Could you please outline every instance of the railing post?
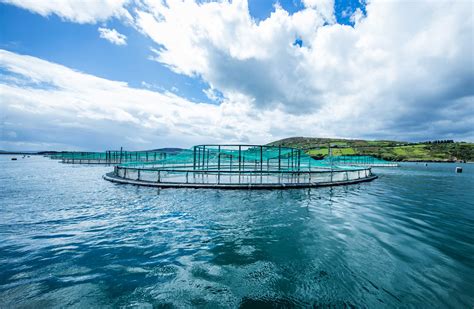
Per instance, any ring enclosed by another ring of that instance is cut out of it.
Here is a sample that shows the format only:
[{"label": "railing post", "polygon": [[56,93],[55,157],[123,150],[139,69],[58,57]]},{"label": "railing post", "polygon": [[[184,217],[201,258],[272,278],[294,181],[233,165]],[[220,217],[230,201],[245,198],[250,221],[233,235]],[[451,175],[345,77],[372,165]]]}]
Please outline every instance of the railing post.
[{"label": "railing post", "polygon": [[198,147],[198,149],[196,163],[197,168],[200,169],[201,155],[201,147]]},{"label": "railing post", "polygon": [[300,171],[301,161],[301,150],[298,150],[298,162],[297,160],[298,164],[297,162],[298,166],[298,171]]},{"label": "railing post", "polygon": [[206,146],[203,146],[202,157],[202,166],[203,170],[205,168],[206,156]]},{"label": "railing post", "polygon": [[239,151],[238,155],[239,161],[239,179],[240,179],[241,163],[242,162],[241,157],[241,145],[239,145],[239,150],[237,151]]},{"label": "railing post", "polygon": [[221,161],[220,154],[221,156],[220,152],[221,148],[222,147],[218,146],[218,170],[220,170],[220,165]]},{"label": "railing post", "polygon": [[281,145],[279,145],[278,160],[278,169],[280,172],[281,168]]}]

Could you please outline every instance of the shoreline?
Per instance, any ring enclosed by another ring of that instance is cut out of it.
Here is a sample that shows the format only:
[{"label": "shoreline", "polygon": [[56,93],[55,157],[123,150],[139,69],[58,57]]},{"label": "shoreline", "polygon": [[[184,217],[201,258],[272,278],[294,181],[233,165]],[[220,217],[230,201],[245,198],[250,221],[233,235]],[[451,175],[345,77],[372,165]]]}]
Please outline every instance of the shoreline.
[{"label": "shoreline", "polygon": [[[440,159],[442,160],[399,160],[401,161],[393,160],[386,160],[387,162],[400,163],[449,163],[474,164],[474,161],[466,161],[444,160]],[[0,155],[26,155],[33,156],[31,155],[39,156],[44,155],[43,152],[15,152],[11,151],[13,152],[0,152]]]}]

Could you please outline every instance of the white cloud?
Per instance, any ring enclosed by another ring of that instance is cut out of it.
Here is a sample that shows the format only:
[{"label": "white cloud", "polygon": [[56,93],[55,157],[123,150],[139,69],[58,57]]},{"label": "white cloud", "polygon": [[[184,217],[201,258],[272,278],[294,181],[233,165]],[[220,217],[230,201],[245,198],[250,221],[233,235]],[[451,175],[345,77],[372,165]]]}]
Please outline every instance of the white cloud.
[{"label": "white cloud", "polygon": [[[16,136],[2,136],[0,148],[12,148],[33,145],[59,145],[69,149],[78,147],[100,149],[124,146],[128,148],[150,148],[162,145],[190,146],[196,143],[250,140],[264,141],[271,139],[263,121],[264,115],[255,117],[248,102],[225,102],[219,105],[190,102],[170,92],[159,92],[129,87],[126,83],[108,80],[79,72],[60,65],[29,56],[20,55],[0,49],[0,67],[10,74],[14,74],[21,83],[6,80],[0,81],[2,120],[3,131],[16,131]],[[247,127],[241,127],[245,122],[254,124]]]},{"label": "white cloud", "polygon": [[124,35],[118,32],[114,29],[111,29],[99,27],[98,30],[100,34],[100,37],[105,39],[114,44],[119,45],[127,45],[126,41],[127,37]]},{"label": "white cloud", "polygon": [[138,11],[136,26],[164,48],[154,50],[154,59],[172,68],[175,72],[192,76],[198,75],[229,97],[233,93],[245,94],[262,106],[277,105],[286,100],[296,108],[301,108],[310,103],[307,94],[314,91],[313,86],[306,82],[294,82],[305,78],[306,68],[301,67],[307,48],[299,49],[292,45],[296,37],[300,37],[308,48],[319,29],[325,22],[316,10],[309,9],[290,15],[280,7],[276,8],[269,18],[257,24],[249,15],[246,1],[222,2],[213,2],[200,4],[190,1],[173,1],[166,5],[154,2],[149,4],[148,11]]},{"label": "white cloud", "polygon": [[320,13],[325,19],[326,21],[331,22],[335,22],[334,11],[334,4],[335,6],[334,0],[302,0],[303,3],[306,7],[311,8],[317,9]]},{"label": "white cloud", "polygon": [[219,94],[216,90],[212,88],[207,88],[209,89],[204,89],[202,90],[205,95],[211,100],[215,102],[221,102],[222,100],[222,99]]},{"label": "white cloud", "polygon": [[111,17],[119,17],[130,21],[131,17],[127,10],[123,7],[127,4],[128,0],[85,0],[83,1],[77,0],[2,0],[1,2],[9,3],[46,17],[52,14],[54,14],[66,20],[78,23],[94,23],[106,20]]},{"label": "white cloud", "polygon": [[[355,27],[328,23],[320,5],[307,3],[307,8],[291,15],[278,6],[268,19],[257,22],[249,15],[247,1],[197,2],[175,0],[164,4],[160,1],[145,1],[136,8],[136,27],[156,42],[151,58],[162,63],[178,73],[201,78],[210,85],[205,94],[218,100],[219,105],[196,103],[143,82],[144,89],[131,88],[125,83],[103,79],[36,58],[3,51],[0,55],[0,66],[11,75],[0,80],[1,102],[4,130],[16,132],[16,137],[4,136],[6,142],[20,145],[43,144],[74,145],[99,148],[135,147],[184,146],[208,142],[237,142],[264,143],[287,136],[317,136],[383,138],[409,140],[448,138],[474,140],[474,61],[473,57],[474,25],[469,2],[415,2],[403,3],[372,0],[366,7],[366,17],[361,11],[354,14]],[[296,37],[303,39],[303,47],[292,46]],[[133,136],[141,137],[134,144]]]},{"label": "white cloud", "polygon": [[[327,17],[333,14],[333,1],[305,1],[307,8],[292,15],[278,6],[267,19],[257,22],[250,17],[246,1],[218,2],[173,1],[166,4],[145,1],[146,5],[137,11],[136,21],[139,29],[155,41],[161,48],[155,49],[153,58],[181,74],[200,77],[231,101],[239,96],[263,111],[276,109],[293,115],[312,114],[328,131],[340,136],[354,136],[363,135],[407,139],[427,138],[447,133],[446,127],[457,127],[451,136],[466,136],[472,139],[473,113],[458,115],[456,120],[446,116],[459,109],[473,110],[474,80],[473,48],[474,30],[471,2],[467,1],[412,2],[401,4],[395,1],[381,1],[373,0],[366,5],[367,17],[357,10],[354,15],[355,27],[336,24],[324,24]],[[296,37],[302,37],[303,48],[292,45]],[[312,135],[305,130],[298,134]]]}]

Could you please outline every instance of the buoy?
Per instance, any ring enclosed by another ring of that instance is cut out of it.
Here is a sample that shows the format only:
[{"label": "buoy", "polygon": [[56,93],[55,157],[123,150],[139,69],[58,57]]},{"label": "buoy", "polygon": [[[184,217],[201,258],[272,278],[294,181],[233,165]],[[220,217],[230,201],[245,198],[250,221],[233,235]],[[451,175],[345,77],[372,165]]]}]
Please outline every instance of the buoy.
[{"label": "buoy", "polygon": [[428,163],[425,163],[425,166],[428,166]]},{"label": "buoy", "polygon": [[455,171],[457,172],[455,173],[462,173],[463,170],[462,167],[456,167]]}]

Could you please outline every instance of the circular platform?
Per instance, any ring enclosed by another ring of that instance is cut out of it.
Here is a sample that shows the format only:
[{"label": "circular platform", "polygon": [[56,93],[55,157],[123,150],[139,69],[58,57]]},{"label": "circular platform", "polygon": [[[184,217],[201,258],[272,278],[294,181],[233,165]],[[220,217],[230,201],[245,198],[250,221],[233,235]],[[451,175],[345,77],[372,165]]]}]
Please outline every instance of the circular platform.
[{"label": "circular platform", "polygon": [[264,183],[260,184],[256,183],[252,184],[248,183],[222,183],[218,184],[214,183],[199,183],[157,182],[142,180],[124,179],[126,178],[117,177],[113,172],[103,175],[104,179],[115,183],[137,185],[142,186],[164,188],[192,188],[199,189],[197,188],[218,189],[285,189],[308,188],[322,187],[354,184],[358,183],[371,181],[377,178],[379,176],[373,175],[366,177],[352,180],[348,180],[331,182],[292,183]]},{"label": "circular platform", "polygon": [[168,155],[166,159],[149,162],[128,162],[114,167],[114,171],[105,175],[105,179],[113,182],[156,187],[189,188],[256,189],[274,189],[303,188],[351,184],[373,180],[377,177],[372,174],[370,167],[350,166],[337,166],[329,162],[314,160],[299,149],[278,146],[256,145],[199,145],[188,149]]}]

